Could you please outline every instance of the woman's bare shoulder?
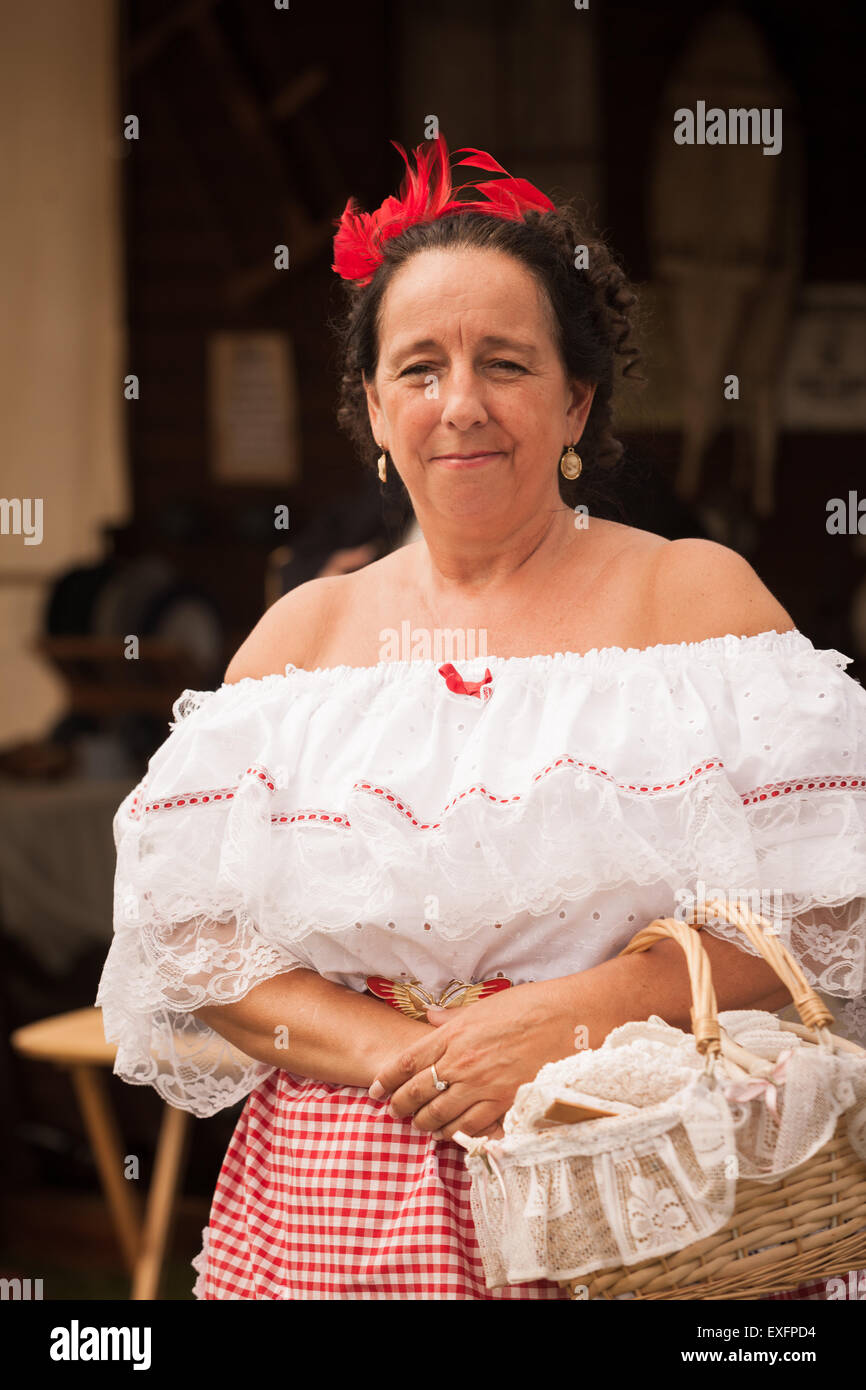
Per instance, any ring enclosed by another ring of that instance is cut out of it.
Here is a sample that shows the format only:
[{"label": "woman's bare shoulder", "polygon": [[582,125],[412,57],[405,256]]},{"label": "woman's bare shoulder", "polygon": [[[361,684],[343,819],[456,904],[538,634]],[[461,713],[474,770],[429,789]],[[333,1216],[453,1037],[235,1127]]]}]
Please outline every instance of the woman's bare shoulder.
[{"label": "woman's bare shoulder", "polygon": [[[788,631],[796,624],[741,554],[719,543],[701,538],[668,539],[651,532],[614,522],[604,522],[602,553],[607,564],[623,560],[630,588],[636,584],[642,596],[648,644],[691,642],[729,634],[744,636],[771,630]],[[380,612],[383,596],[406,583],[417,567],[419,542],[401,548],[353,573],[311,580],[288,593],[268,608],[228,664],[225,683],[283,673],[287,664],[312,668],[348,640],[356,625],[346,615]]]},{"label": "woman's bare shoulder", "polygon": [[795,628],[793,619],[763,582],[747,559],[738,552],[720,543],[704,538],[682,538],[671,542],[649,557],[648,579],[659,642],[693,642],[726,635],[747,636],[775,630],[781,633]]},{"label": "woman's bare shoulder", "polygon": [[283,674],[288,663],[302,668],[314,657],[318,635],[339,602],[340,589],[344,576],[314,579],[298,586],[274,602],[263,614],[230,661],[224,677],[225,683],[230,684],[247,677],[258,679],[270,674]]},{"label": "woman's bare shoulder", "polygon": [[260,678],[269,674],[283,674],[288,663],[300,668],[313,668],[329,656],[335,643],[339,647],[341,629],[352,625],[352,614],[376,612],[381,594],[399,585],[408,572],[406,552],[415,548],[409,544],[348,574],[316,578],[298,586],[277,600],[267,609],[233,657],[226,671],[224,683],[233,683],[245,677]]},{"label": "woman's bare shoulder", "polygon": [[591,520],[591,525],[602,528],[602,536],[605,544],[613,554],[626,554],[639,558],[649,555],[672,543],[668,539],[655,533],[627,524],[599,518]]}]

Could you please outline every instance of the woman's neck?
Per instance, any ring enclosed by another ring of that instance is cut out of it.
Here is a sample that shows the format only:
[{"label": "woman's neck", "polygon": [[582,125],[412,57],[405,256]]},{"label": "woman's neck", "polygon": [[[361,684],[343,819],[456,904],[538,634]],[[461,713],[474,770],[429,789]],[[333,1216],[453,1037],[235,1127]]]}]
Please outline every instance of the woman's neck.
[{"label": "woman's neck", "polygon": [[477,596],[499,592],[505,593],[518,577],[523,591],[537,578],[547,584],[567,549],[571,554],[575,545],[583,545],[589,551],[589,531],[575,530],[572,511],[561,505],[497,537],[479,533],[454,539],[443,536],[440,529],[417,547],[417,581],[420,588],[434,598],[444,601],[456,595]]}]

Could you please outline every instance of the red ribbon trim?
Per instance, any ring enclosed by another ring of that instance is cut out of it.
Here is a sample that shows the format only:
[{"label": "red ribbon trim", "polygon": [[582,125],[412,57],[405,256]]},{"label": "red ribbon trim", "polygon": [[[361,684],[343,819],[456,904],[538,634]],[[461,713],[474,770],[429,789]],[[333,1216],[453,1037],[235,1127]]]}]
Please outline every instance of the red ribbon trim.
[{"label": "red ribbon trim", "polygon": [[485,671],[485,675],[481,681],[464,681],[452,663],[447,663],[437,669],[444,678],[448,689],[457,694],[481,697],[481,691],[482,687],[493,681],[489,667]]}]

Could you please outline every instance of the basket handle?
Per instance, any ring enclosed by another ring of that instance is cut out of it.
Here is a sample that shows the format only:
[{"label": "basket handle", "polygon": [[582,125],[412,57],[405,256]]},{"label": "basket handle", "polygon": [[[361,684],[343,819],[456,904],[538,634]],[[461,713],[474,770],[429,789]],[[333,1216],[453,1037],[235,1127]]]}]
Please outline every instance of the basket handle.
[{"label": "basket handle", "polygon": [[718,1006],[712,979],[711,963],[695,927],[673,917],[654,920],[638,932],[618,954],[625,955],[646,950],[661,939],[670,938],[678,942],[686,956],[692,999],[691,1016],[693,1033],[698,1051],[709,1060],[718,1056],[722,1049],[721,1031],[718,1019]]},{"label": "basket handle", "polygon": [[[772,924],[765,918],[739,905],[729,906],[713,898],[706,905],[714,915],[738,927],[774,970],[790,994],[803,1024],[819,1036],[834,1022],[834,1016],[807,979],[800,965],[772,928]],[[694,921],[692,928],[703,925]],[[825,1037],[828,1041],[831,1035],[825,1033]],[[770,928],[766,933],[762,928]]]},{"label": "basket handle", "polygon": [[723,1057],[728,1075],[734,1079],[770,1074],[773,1064],[744,1048],[729,1037],[719,1022],[717,1000],[712,982],[711,964],[696,927],[673,917],[655,920],[638,932],[619,955],[645,950],[663,938],[676,939],[686,954],[692,996],[691,1021],[697,1049],[706,1058],[707,1070],[712,1070],[719,1055]]}]

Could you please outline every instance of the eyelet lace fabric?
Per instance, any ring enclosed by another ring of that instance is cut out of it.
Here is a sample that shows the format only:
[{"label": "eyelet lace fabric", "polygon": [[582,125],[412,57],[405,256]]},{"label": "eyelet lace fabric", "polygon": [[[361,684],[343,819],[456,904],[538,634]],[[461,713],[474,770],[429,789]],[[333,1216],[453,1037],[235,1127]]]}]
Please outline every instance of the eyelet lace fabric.
[{"label": "eyelet lace fabric", "polygon": [[[776,1016],[758,1011],[722,1012],[720,1024],[736,1042],[778,1065],[769,1099],[767,1085],[735,1081],[721,1058],[710,1080],[692,1037],[654,1016],[646,1023],[628,1023],[610,1033],[601,1047],[544,1066],[533,1081],[521,1087],[504,1121],[505,1138],[466,1140],[472,1211],[489,1288],[540,1278],[559,1280],[578,1278],[604,1267],[632,1264],[684,1248],[722,1228],[733,1212],[738,1178],[772,1182],[805,1162],[832,1136],[839,1116],[845,1113],[851,1146],[866,1162],[866,1056],[830,1052],[782,1029]],[[634,1114],[552,1126],[544,1117],[552,1103],[575,1095],[636,1105]]]},{"label": "eyelet lace fabric", "polygon": [[[204,1117],[237,1102],[274,1070],[246,1056],[194,1017],[197,1008],[240,1000],[261,981],[303,966],[359,991],[370,974],[421,982],[427,990],[503,975],[515,984],[576,973],[610,958],[653,916],[682,915],[688,895],[750,894],[830,1003],[842,1032],[866,1041],[866,692],[844,672],[850,659],[793,631],[649,647],[455,662],[468,691],[490,671],[486,700],[449,690],[434,661],[394,662],[366,668],[299,669],[178,696],[168,736],[115,816],[114,934],[97,995],[108,1039],[118,1045],[116,1072],[126,1080],[154,1086],[167,1101]],[[710,923],[705,929],[752,949],[735,927]]]}]

